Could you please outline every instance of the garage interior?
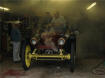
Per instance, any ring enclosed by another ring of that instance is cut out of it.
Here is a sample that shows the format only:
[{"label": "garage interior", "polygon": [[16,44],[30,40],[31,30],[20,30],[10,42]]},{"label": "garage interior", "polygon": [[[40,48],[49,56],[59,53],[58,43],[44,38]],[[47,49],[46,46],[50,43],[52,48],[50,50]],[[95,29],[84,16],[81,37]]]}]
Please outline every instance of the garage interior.
[{"label": "garage interior", "polygon": [[[0,78],[105,78],[105,36],[104,38],[105,30],[105,1],[103,0],[0,0]],[[22,21],[22,23],[20,29],[22,36],[23,41],[25,37],[29,36],[32,31],[33,27],[37,26],[38,24],[38,20],[40,20],[40,18],[44,16],[45,12],[50,12],[52,15],[55,11],[59,11],[61,15],[63,15],[65,18],[70,28],[75,31],[79,31],[76,34],[76,67],[74,73],[70,72],[68,63],[64,62],[51,61],[47,62],[42,61],[34,62],[31,67],[28,71],[24,71],[24,70],[20,61],[20,63],[14,63],[12,59],[12,45],[11,41],[10,32],[11,27],[9,23],[6,21],[12,21],[17,20]],[[91,8],[88,7],[91,6]]]}]

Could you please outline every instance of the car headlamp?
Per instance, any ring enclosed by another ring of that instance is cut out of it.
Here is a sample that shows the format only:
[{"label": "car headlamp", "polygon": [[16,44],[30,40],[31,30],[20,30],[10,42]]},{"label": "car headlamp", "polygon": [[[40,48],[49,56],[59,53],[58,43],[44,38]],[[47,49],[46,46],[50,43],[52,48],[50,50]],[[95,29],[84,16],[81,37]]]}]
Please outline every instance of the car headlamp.
[{"label": "car headlamp", "polygon": [[38,44],[37,43],[37,42],[36,38],[32,38],[31,40],[31,44],[34,45]]},{"label": "car headlamp", "polygon": [[58,41],[58,45],[62,45],[61,46],[65,44],[65,39],[64,38],[60,38]]}]

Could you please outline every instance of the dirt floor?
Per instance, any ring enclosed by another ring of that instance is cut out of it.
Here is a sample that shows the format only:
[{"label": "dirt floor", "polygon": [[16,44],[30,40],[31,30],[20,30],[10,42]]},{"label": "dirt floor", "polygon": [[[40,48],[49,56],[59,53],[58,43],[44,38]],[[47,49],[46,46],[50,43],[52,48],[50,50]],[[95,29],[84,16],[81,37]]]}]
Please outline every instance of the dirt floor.
[{"label": "dirt floor", "polygon": [[[12,59],[6,59],[4,62],[0,63],[0,78],[105,78],[105,66],[102,59],[96,58],[98,59],[92,58],[88,59],[80,59],[78,60],[78,64],[76,65],[76,69],[74,73],[71,73],[69,69],[69,66],[67,62],[37,62],[33,63],[30,69],[31,70],[25,71],[23,69],[21,63],[18,63],[16,64],[12,62]],[[97,67],[97,71],[96,73],[96,69]]]}]

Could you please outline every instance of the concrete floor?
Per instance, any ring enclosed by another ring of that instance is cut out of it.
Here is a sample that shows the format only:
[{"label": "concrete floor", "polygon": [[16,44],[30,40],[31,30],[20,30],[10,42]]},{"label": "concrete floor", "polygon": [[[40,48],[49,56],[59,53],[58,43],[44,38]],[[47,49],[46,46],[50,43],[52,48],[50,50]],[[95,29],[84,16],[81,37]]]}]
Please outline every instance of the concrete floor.
[{"label": "concrete floor", "polygon": [[[104,71],[104,75],[96,75],[93,73],[92,72],[93,68],[103,60],[101,59],[89,58],[91,59],[82,59],[78,60],[78,63],[76,69],[74,73],[71,73],[69,70],[69,65],[66,63],[65,65],[64,62],[54,62],[50,63],[44,62],[39,63],[38,61],[38,63],[34,63],[31,68],[30,70],[26,71],[24,71],[21,65],[21,63],[17,64],[14,63],[10,60],[12,59],[8,59],[7,61],[7,59],[2,63],[0,63],[0,78],[105,78],[105,73]],[[105,70],[105,66],[103,65],[104,66],[104,70]]]}]

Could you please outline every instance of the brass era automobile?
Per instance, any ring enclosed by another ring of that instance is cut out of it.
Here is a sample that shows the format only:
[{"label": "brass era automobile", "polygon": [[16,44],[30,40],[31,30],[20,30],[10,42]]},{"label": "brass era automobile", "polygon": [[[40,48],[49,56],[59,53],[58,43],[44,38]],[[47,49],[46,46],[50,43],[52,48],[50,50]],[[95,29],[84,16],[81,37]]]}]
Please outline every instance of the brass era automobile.
[{"label": "brass era automobile", "polygon": [[22,50],[22,63],[24,70],[28,70],[30,68],[32,60],[36,61],[39,60],[39,61],[42,60],[46,60],[50,61],[55,60],[66,61],[67,59],[68,63],[69,61],[70,67],[71,72],[73,72],[75,67],[75,63],[76,47],[76,37],[74,33],[72,32],[66,31],[65,33],[63,32],[64,33],[59,32],[61,33],[57,32],[47,31],[38,32],[36,31],[38,30],[34,30],[37,32],[34,32],[35,33],[30,39],[26,39],[26,40],[23,45]]}]

